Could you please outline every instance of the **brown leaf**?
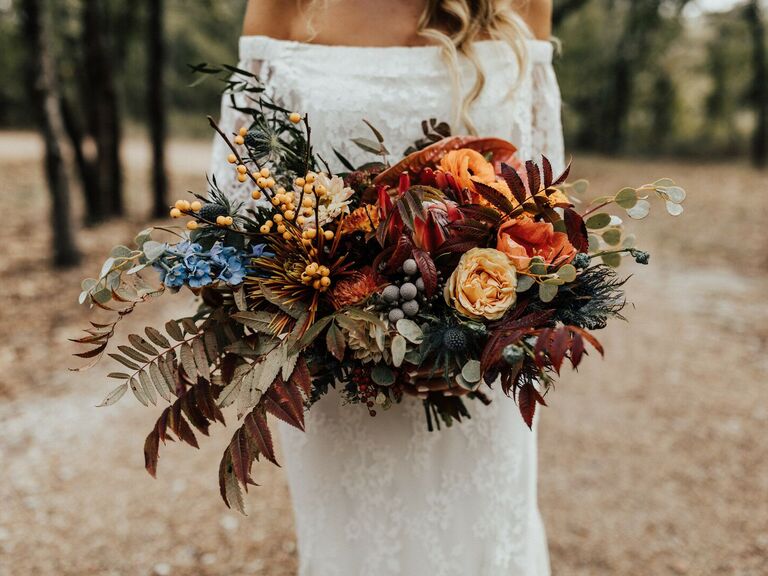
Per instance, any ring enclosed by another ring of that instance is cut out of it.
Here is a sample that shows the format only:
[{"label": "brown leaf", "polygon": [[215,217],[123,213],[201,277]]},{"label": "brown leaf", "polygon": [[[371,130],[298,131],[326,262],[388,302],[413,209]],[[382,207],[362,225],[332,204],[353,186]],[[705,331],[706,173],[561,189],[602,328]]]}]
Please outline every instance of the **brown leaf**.
[{"label": "brown leaf", "polygon": [[535,414],[537,401],[537,392],[531,383],[526,383],[519,389],[517,397],[518,407],[525,422],[530,429],[532,429],[533,419]]},{"label": "brown leaf", "polygon": [[250,437],[256,445],[260,454],[264,455],[265,458],[279,467],[275,457],[272,436],[262,407],[257,407],[245,417],[244,426]]},{"label": "brown leaf", "polygon": [[232,465],[235,476],[245,488],[247,493],[247,488],[250,472],[250,468],[252,460],[246,435],[241,428],[237,430],[233,436],[228,449],[231,456]]},{"label": "brown leaf", "polygon": [[437,269],[434,262],[429,254],[423,250],[414,248],[413,255],[421,274],[425,289],[425,293],[429,298],[435,293],[438,284],[437,273]]},{"label": "brown leaf", "polygon": [[346,343],[343,335],[340,329],[335,323],[331,323],[326,333],[326,343],[328,351],[341,362],[343,360],[346,347]]}]

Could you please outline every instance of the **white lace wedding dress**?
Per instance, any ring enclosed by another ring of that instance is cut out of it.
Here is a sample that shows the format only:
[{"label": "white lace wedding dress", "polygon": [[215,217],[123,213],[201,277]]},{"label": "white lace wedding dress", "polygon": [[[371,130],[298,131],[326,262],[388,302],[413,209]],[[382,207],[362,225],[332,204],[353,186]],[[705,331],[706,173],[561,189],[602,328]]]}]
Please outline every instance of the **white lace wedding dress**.
[{"label": "white lace wedding dress", "polygon": [[[372,418],[364,407],[340,405],[339,397],[333,392],[318,402],[307,416],[306,434],[282,425],[282,449],[294,506],[301,576],[544,576],[549,574],[547,543],[537,504],[537,435],[526,427],[514,402],[496,389],[490,407],[468,400],[472,419],[438,432],[428,432],[421,402],[412,399]],[[309,114],[315,148],[334,167],[333,146],[354,162],[371,160],[348,139],[371,134],[361,120],[368,120],[381,131],[395,160],[422,134],[420,124],[424,118],[450,119],[450,77],[436,47],[369,48],[320,46],[258,37],[243,37],[240,43],[241,67],[258,72],[271,91],[287,108]],[[476,46],[488,80],[484,92],[471,111],[479,135],[505,138],[517,145],[521,159],[537,159],[544,153],[558,170],[564,166],[559,91],[552,66],[552,46],[547,42],[528,41],[528,63],[519,80],[514,55],[507,45],[487,40]],[[221,185],[235,197],[248,198],[250,187],[238,185],[226,160],[227,148],[215,143],[213,171]],[[223,102],[222,127],[231,134],[246,121]],[[461,71],[469,84],[474,76],[468,64]]]}]

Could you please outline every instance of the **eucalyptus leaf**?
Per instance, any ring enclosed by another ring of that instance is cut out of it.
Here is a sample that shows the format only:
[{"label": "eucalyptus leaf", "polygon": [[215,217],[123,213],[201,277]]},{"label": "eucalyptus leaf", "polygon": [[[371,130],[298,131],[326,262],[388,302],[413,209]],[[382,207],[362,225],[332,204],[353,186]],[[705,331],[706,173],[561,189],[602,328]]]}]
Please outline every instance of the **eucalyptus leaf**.
[{"label": "eucalyptus leaf", "polygon": [[558,286],[556,285],[543,283],[539,285],[539,297],[542,302],[547,303],[551,302],[557,296],[558,290]]},{"label": "eucalyptus leaf", "polygon": [[393,337],[391,346],[392,354],[392,364],[396,367],[400,367],[404,359],[407,347],[406,339],[402,335],[398,334]]},{"label": "eucalyptus leaf", "polygon": [[378,386],[391,386],[396,381],[396,375],[391,368],[384,364],[378,364],[371,370],[371,378]]},{"label": "eucalyptus leaf", "polygon": [[422,342],[424,337],[423,332],[416,322],[405,318],[397,321],[396,326],[397,331],[406,339],[414,344],[419,344]]},{"label": "eucalyptus leaf", "polygon": [[616,194],[615,198],[615,202],[620,206],[625,209],[630,209],[634,207],[638,200],[638,196],[636,191],[634,188],[626,187],[621,190]]},{"label": "eucalyptus leaf", "polygon": [[480,381],[482,376],[481,371],[481,365],[480,361],[472,359],[468,361],[463,367],[461,373],[462,378],[467,382],[471,384],[476,383]]},{"label": "eucalyptus leaf", "polygon": [[532,258],[529,266],[529,272],[534,275],[543,275],[548,272],[548,268],[546,263],[543,258],[537,256]]},{"label": "eucalyptus leaf", "polygon": [[613,246],[617,246],[621,241],[621,230],[617,228],[610,228],[605,231],[602,235],[603,240],[609,245]]},{"label": "eucalyptus leaf", "polygon": [[587,191],[589,184],[588,180],[582,179],[574,181],[571,185],[574,191],[578,194],[583,194]]},{"label": "eucalyptus leaf", "polygon": [[657,180],[653,185],[657,187],[667,187],[674,186],[674,181],[668,178],[662,178],[664,179]]},{"label": "eucalyptus leaf", "polygon": [[522,275],[518,275],[517,280],[517,284],[516,290],[519,294],[528,290],[536,283],[534,278],[532,276]]},{"label": "eucalyptus leaf", "polygon": [[663,192],[667,199],[674,203],[680,204],[684,201],[686,197],[686,193],[684,189],[678,186],[669,186],[671,187],[664,188]]},{"label": "eucalyptus leaf", "polygon": [[601,256],[602,261],[606,265],[614,268],[618,268],[621,264],[622,260],[621,255],[617,253],[610,253]]},{"label": "eucalyptus leaf", "polygon": [[665,203],[666,209],[669,214],[673,216],[677,216],[681,215],[684,211],[683,205],[675,203],[671,201],[667,200]]},{"label": "eucalyptus leaf", "polygon": [[634,219],[642,219],[648,216],[651,207],[650,203],[646,200],[639,200],[633,208],[627,210],[627,214]]},{"label": "eucalyptus leaf", "polygon": [[611,220],[611,216],[607,213],[598,213],[589,217],[585,222],[586,227],[593,230],[600,229],[604,228],[610,224]]},{"label": "eucalyptus leaf", "polygon": [[562,280],[566,282],[573,282],[576,278],[577,274],[577,270],[574,266],[570,264],[566,264],[559,269],[557,273]]}]

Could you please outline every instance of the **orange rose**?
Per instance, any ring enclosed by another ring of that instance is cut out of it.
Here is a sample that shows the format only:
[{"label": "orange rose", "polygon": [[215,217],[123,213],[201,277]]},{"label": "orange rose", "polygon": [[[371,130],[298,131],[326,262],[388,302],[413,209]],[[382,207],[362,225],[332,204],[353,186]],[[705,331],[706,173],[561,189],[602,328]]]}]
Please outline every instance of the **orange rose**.
[{"label": "orange rose", "polygon": [[475,188],[472,180],[479,181],[486,184],[490,184],[496,180],[496,176],[493,165],[484,158],[482,154],[472,149],[459,149],[447,153],[440,161],[440,169],[452,175],[461,186],[474,192]]},{"label": "orange rose", "polygon": [[505,253],[513,262],[516,269],[520,271],[527,270],[533,257],[538,256],[544,259],[548,263],[557,266],[563,265],[571,261],[577,252],[564,233],[555,231],[552,224],[548,222],[537,222],[529,218],[517,218],[504,223],[499,230],[497,238],[497,250]]}]

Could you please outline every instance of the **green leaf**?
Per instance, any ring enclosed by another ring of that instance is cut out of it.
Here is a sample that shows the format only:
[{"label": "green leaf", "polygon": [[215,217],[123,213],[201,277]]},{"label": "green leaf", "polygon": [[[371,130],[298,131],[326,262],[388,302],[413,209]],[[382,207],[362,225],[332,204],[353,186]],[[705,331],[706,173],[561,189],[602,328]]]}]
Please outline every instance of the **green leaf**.
[{"label": "green leaf", "polygon": [[420,344],[423,340],[424,337],[423,332],[417,323],[409,319],[401,319],[397,321],[396,326],[397,331],[406,339],[414,344]]},{"label": "green leaf", "polygon": [[589,183],[586,179],[580,179],[575,181],[571,184],[573,191],[578,194],[584,194],[588,190]]},{"label": "green leaf", "polygon": [[128,389],[128,383],[126,382],[121,384],[109,393],[105,397],[101,403],[96,407],[102,407],[112,405],[119,401]]},{"label": "green leaf", "polygon": [[532,276],[522,275],[518,275],[517,280],[516,292],[520,293],[524,292],[528,290],[536,283],[534,278]]},{"label": "green leaf", "polygon": [[678,216],[682,214],[684,210],[683,206],[668,200],[665,203],[666,209],[669,214],[673,216]]},{"label": "green leaf", "polygon": [[157,404],[157,395],[155,391],[154,386],[146,370],[141,370],[139,373],[139,382],[141,386],[143,392],[145,396],[153,406]]},{"label": "green leaf", "polygon": [[604,254],[606,255],[601,256],[601,259],[605,265],[615,268],[617,268],[621,265],[622,259],[620,254],[616,253]]},{"label": "green leaf", "polygon": [[392,363],[394,367],[400,367],[404,359],[407,347],[407,341],[402,335],[398,334],[392,338],[391,348],[392,354]]},{"label": "green leaf", "polygon": [[682,203],[686,197],[686,193],[684,189],[678,186],[671,186],[663,189],[663,192],[667,199],[672,202],[678,204]]},{"label": "green leaf", "polygon": [[602,234],[603,240],[609,245],[613,246],[617,246],[621,241],[621,230],[617,228],[611,228],[607,230]]},{"label": "green leaf", "polygon": [[544,284],[539,284],[539,297],[542,302],[547,303],[551,302],[557,295],[558,291],[558,287],[557,285],[542,283]]},{"label": "green leaf", "polygon": [[639,200],[633,208],[627,210],[627,214],[634,219],[642,219],[648,216],[651,207],[650,203],[646,200]]},{"label": "green leaf", "polygon": [[378,364],[371,370],[371,378],[378,386],[391,386],[396,381],[396,374],[390,367],[384,364]]},{"label": "green leaf", "polygon": [[574,266],[570,264],[566,264],[558,270],[558,275],[563,281],[568,282],[573,282],[576,278],[577,274],[577,270]]},{"label": "green leaf", "polygon": [[611,221],[611,216],[607,213],[600,213],[592,215],[585,222],[587,228],[595,230],[604,228],[609,225]]},{"label": "green leaf", "polygon": [[295,351],[293,349],[289,352],[293,353],[308,346],[313,342],[335,317],[333,315],[329,315],[316,320],[313,325],[309,328],[295,346]]},{"label": "green leaf", "polygon": [[158,241],[147,240],[142,244],[142,249],[148,262],[152,262],[158,259],[166,252],[167,246],[165,243],[157,242]]},{"label": "green leaf", "polygon": [[627,209],[631,209],[637,202],[638,198],[636,190],[634,188],[626,187],[621,190],[616,194],[615,199],[616,203],[623,208]]},{"label": "green leaf", "polygon": [[482,376],[481,371],[481,365],[480,361],[476,360],[469,360],[463,367],[461,373],[462,378],[468,383],[472,384],[480,382]]},{"label": "green leaf", "polygon": [[340,361],[343,360],[346,344],[342,333],[338,326],[335,324],[331,324],[326,334],[326,344],[329,352]]},{"label": "green leaf", "polygon": [[145,333],[147,336],[153,343],[162,348],[170,348],[171,344],[170,343],[165,336],[156,329],[152,327],[145,327]]},{"label": "green leaf", "polygon": [[529,267],[529,272],[534,275],[543,275],[548,273],[548,267],[544,259],[539,256],[534,256],[531,260]]},{"label": "green leaf", "polygon": [[149,405],[148,401],[141,388],[140,384],[136,378],[130,378],[129,385],[134,395],[141,404],[145,406],[145,407]]}]

